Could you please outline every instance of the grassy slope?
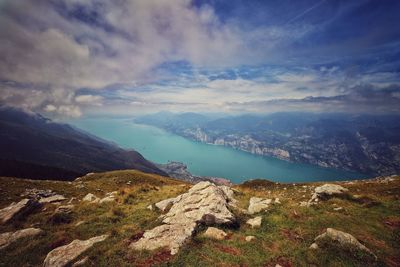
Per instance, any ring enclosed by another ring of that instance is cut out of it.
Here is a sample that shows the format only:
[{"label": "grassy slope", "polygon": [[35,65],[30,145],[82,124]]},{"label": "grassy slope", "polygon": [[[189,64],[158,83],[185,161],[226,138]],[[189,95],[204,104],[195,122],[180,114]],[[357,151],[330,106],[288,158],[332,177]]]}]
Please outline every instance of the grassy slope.
[{"label": "grassy slope", "polygon": [[[344,200],[335,198],[313,207],[299,207],[298,202],[308,200],[316,183],[303,185],[281,184],[266,182],[250,182],[234,187],[238,190],[237,197],[240,208],[247,208],[249,198],[253,196],[268,197],[279,197],[282,204],[273,206],[269,211],[262,213],[263,223],[260,229],[251,229],[245,225],[245,221],[253,216],[246,215],[236,212],[240,221],[240,228],[225,228],[229,235],[228,239],[222,241],[208,240],[199,234],[175,256],[171,256],[163,250],[151,252],[130,251],[127,246],[141,232],[160,224],[158,220],[159,213],[145,208],[150,204],[185,192],[191,186],[183,182],[136,171],[116,171],[88,176],[77,182],[36,181],[6,178],[0,178],[0,208],[7,206],[10,202],[20,200],[25,188],[51,189],[66,196],[80,199],[89,192],[101,197],[112,191],[118,191],[118,204],[105,203],[101,205],[75,202],[76,207],[69,223],[54,224],[49,219],[57,205],[50,204],[32,214],[22,221],[17,221],[0,227],[0,232],[12,231],[31,226],[39,227],[45,230],[45,234],[37,238],[20,240],[1,252],[0,257],[0,266],[40,266],[48,252],[55,247],[68,243],[74,239],[85,239],[105,233],[112,234],[107,241],[97,244],[85,254],[90,257],[89,266],[121,266],[148,266],[152,265],[171,266],[274,266],[278,263],[283,266],[370,266],[374,264],[361,255],[352,255],[333,248],[328,248],[315,252],[308,249],[314,238],[326,228],[331,227],[351,233],[379,256],[376,266],[400,266],[400,232],[399,228],[400,216],[400,179],[389,183],[382,183],[374,180],[358,182],[343,185],[350,189],[350,193],[365,196],[364,201]],[[254,235],[258,239],[249,243],[244,240],[246,235]],[[333,211],[334,205],[344,207],[344,211]],[[82,225],[74,226],[78,221],[86,221]]]}]

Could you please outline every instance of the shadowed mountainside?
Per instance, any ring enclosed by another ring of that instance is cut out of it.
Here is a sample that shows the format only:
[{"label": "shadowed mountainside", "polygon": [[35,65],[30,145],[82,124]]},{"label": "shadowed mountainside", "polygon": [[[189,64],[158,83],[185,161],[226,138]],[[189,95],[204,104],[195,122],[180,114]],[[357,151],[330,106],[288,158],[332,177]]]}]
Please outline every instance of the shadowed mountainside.
[{"label": "shadowed mountainside", "polygon": [[0,115],[0,164],[0,175],[30,178],[53,179],[70,179],[90,172],[107,171],[125,169],[135,169],[150,173],[168,176],[162,171],[136,151],[123,149],[111,143],[74,128],[66,124],[56,123],[38,114],[29,114],[19,110],[7,108],[0,108]]}]

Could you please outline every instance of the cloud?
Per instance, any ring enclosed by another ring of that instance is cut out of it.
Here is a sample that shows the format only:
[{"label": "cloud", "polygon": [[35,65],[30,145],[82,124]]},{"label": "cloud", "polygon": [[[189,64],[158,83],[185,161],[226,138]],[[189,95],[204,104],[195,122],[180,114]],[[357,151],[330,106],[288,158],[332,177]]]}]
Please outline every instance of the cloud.
[{"label": "cloud", "polygon": [[77,103],[91,105],[101,106],[102,105],[103,97],[94,95],[79,95],[75,97],[75,100]]},{"label": "cloud", "polygon": [[[286,99],[288,105],[303,109],[312,106],[303,100],[310,97],[323,103],[325,98],[333,99],[337,96],[350,96],[355,88],[371,86],[384,89],[399,84],[398,65],[393,54],[398,50],[394,36],[397,26],[385,27],[378,31],[363,30],[361,36],[358,30],[369,27],[351,28],[352,22],[362,24],[371,20],[371,14],[359,8],[369,5],[366,1],[339,4],[321,1],[310,7],[308,1],[273,6],[269,3],[260,3],[261,7],[248,11],[244,17],[219,9],[214,1],[200,5],[188,0],[163,1],[149,0],[110,1],[90,0],[58,0],[18,1],[6,0],[1,3],[0,22],[0,103],[51,114],[78,116],[87,111],[154,111],[162,109],[181,110],[188,109],[222,111],[254,111],[256,106],[263,110],[263,106],[258,104],[251,106],[244,103],[261,103]],[[375,19],[377,25],[388,25],[385,17],[392,18],[396,12],[379,6],[376,12],[387,15]],[[386,95],[390,100],[397,99],[395,94]],[[247,9],[241,4],[237,9]],[[319,11],[328,16],[318,16]],[[266,21],[259,22],[265,15]]]},{"label": "cloud", "polygon": [[277,112],[300,111],[323,112],[367,113],[372,114],[400,113],[400,86],[391,86],[383,88],[368,85],[366,86],[358,86],[352,89],[351,93],[344,95],[339,95],[327,97],[312,97],[312,96],[300,99],[278,99],[266,101],[257,101],[243,102],[227,103],[227,106],[231,111],[240,113],[241,112],[270,113]]}]

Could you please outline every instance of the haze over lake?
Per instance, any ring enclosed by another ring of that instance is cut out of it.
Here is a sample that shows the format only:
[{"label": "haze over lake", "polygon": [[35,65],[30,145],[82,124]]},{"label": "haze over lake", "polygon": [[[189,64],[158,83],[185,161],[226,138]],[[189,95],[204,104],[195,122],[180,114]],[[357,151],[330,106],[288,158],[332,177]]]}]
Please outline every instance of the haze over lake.
[{"label": "haze over lake", "polygon": [[87,118],[83,119],[68,121],[77,127],[107,140],[112,141],[122,147],[135,149],[139,152],[146,158],[157,163],[165,163],[169,161],[178,161],[187,164],[190,172],[196,175],[206,176],[221,177],[228,179],[235,183],[239,183],[252,178],[263,178],[275,181],[288,182],[299,182],[325,180],[343,180],[350,179],[365,178],[366,175],[341,170],[331,169],[305,164],[293,163],[269,157],[263,157],[240,151],[227,147],[204,144],[192,141],[170,133],[158,128],[134,123],[130,120],[124,119],[98,118]]}]

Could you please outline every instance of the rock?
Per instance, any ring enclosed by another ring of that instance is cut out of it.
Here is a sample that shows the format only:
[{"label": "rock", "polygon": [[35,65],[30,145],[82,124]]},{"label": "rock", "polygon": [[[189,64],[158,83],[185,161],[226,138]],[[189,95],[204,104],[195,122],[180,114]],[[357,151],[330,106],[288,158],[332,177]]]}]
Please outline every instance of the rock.
[{"label": "rock", "polygon": [[261,216],[257,216],[257,217],[247,220],[246,224],[248,224],[253,228],[260,227],[262,222],[262,218]]},{"label": "rock", "polygon": [[235,205],[237,201],[236,200],[234,197],[234,191],[229,187],[225,185],[222,185],[218,187],[224,192],[224,193],[228,202],[232,205]]},{"label": "rock", "polygon": [[72,205],[65,205],[57,207],[57,210],[56,208],[55,213],[63,213],[70,214],[74,208],[75,206],[71,204]]},{"label": "rock", "polygon": [[76,197],[71,197],[71,198],[68,202],[68,204],[71,204],[78,199],[74,198]]},{"label": "rock", "polygon": [[91,193],[89,193],[81,200],[84,201],[92,203],[97,203],[101,200],[93,194]]},{"label": "rock", "polygon": [[44,232],[40,229],[34,228],[26,228],[28,229],[19,230],[15,232],[8,232],[0,234],[0,249],[3,249],[19,239],[26,237],[31,237],[36,236]]},{"label": "rock", "polygon": [[114,202],[116,201],[116,197],[114,195],[111,195],[107,196],[99,200],[100,205],[101,204],[103,203]]},{"label": "rock", "polygon": [[275,204],[281,204],[280,199],[279,198],[275,198],[274,203]]},{"label": "rock", "polygon": [[12,203],[7,207],[0,210],[0,223],[2,224],[6,223],[12,219],[19,216],[22,216],[30,212],[34,209],[40,206],[40,205],[36,200],[28,199],[23,199],[17,203]]},{"label": "rock", "polygon": [[169,248],[171,255],[176,254],[181,246],[191,237],[194,232],[196,226],[195,222],[187,225],[175,224],[168,225],[168,224],[161,225],[156,227],[151,230],[146,231],[141,239],[136,242],[131,244],[129,247],[138,250],[152,250],[160,248],[165,247]]},{"label": "rock", "polygon": [[75,224],[75,228],[76,227],[85,223],[85,221],[79,221]]},{"label": "rock", "polygon": [[252,197],[249,202],[248,213],[251,214],[257,213],[265,210],[268,208],[272,201],[271,199],[265,199],[256,197]]},{"label": "rock", "polygon": [[314,241],[317,246],[317,247],[321,247],[322,241],[327,239],[335,243],[339,244],[342,248],[347,249],[353,249],[365,252],[371,255],[376,259],[376,255],[372,253],[369,249],[359,242],[355,237],[348,233],[343,232],[332,228],[327,228],[325,233],[322,234],[316,237]]},{"label": "rock", "polygon": [[43,263],[43,267],[62,267],[70,264],[84,252],[91,247],[96,243],[103,241],[109,236],[107,235],[103,235],[94,237],[84,241],[78,240],[73,240],[70,244],[58,247],[48,253]]},{"label": "rock", "polygon": [[75,262],[71,267],[75,267],[82,266],[84,265],[88,262],[89,258],[87,255],[86,257],[82,258],[82,259]]},{"label": "rock", "polygon": [[166,214],[160,216],[163,224],[145,232],[142,238],[130,245],[131,248],[141,250],[152,250],[164,247],[170,248],[171,254],[177,253],[179,249],[192,235],[197,229],[199,224],[211,225],[218,224],[230,224],[236,221],[235,216],[229,211],[228,207],[233,200],[225,193],[227,189],[223,189],[208,181],[202,182],[195,185],[187,192],[175,198],[174,202],[169,210]]},{"label": "rock", "polygon": [[246,242],[250,242],[256,239],[256,237],[254,236],[246,236],[245,238]]},{"label": "rock", "polygon": [[65,196],[60,195],[53,191],[48,189],[46,190],[42,190],[34,188],[30,189],[26,189],[22,196],[37,200],[41,203],[47,203],[58,202],[66,200]]},{"label": "rock", "polygon": [[152,211],[153,209],[153,205],[151,204],[152,205],[148,205],[146,208]]},{"label": "rock", "polygon": [[177,197],[175,202],[167,214],[161,216],[164,223],[172,224],[175,223],[183,223],[183,224],[195,222],[197,223],[201,222],[207,225],[216,224],[230,224],[237,220],[234,215],[229,211],[228,206],[230,202],[229,197],[225,195],[224,191],[219,187],[209,182],[200,182],[192,187],[188,192]]},{"label": "rock", "polygon": [[204,232],[204,236],[212,239],[221,240],[226,239],[224,238],[228,235],[225,232],[217,228],[213,227],[208,227],[205,233]]},{"label": "rock", "polygon": [[318,249],[319,248],[317,243],[312,243],[314,244],[311,244],[309,248],[312,249]]},{"label": "rock", "polygon": [[30,189],[26,189],[24,193],[20,196],[25,196],[25,197],[37,199],[50,197],[51,196],[56,195],[56,193],[51,190],[47,189],[48,190],[42,190],[34,188]]},{"label": "rock", "polygon": [[169,211],[169,210],[175,202],[176,200],[176,198],[168,198],[170,199],[166,199],[159,202],[155,203],[155,207],[157,207],[160,211],[165,212]]},{"label": "rock", "polygon": [[73,219],[73,217],[71,215],[73,208],[74,210],[74,205],[65,205],[63,206],[59,206],[55,211],[50,218],[50,222],[51,222],[54,224],[63,224],[70,223]]},{"label": "rock", "polygon": [[312,204],[309,202],[303,201],[299,203],[299,206],[302,207],[308,207]]},{"label": "rock", "polygon": [[348,190],[348,189],[336,184],[324,184],[324,185],[317,187],[314,189],[314,193],[310,201],[311,203],[312,201],[316,202],[320,199],[327,199],[334,196],[343,196],[347,194]]},{"label": "rock", "polygon": [[43,203],[41,204],[47,203],[60,202],[66,200],[66,198],[64,196],[60,195],[54,195],[52,196],[47,197],[43,198],[40,198],[39,203]]}]

